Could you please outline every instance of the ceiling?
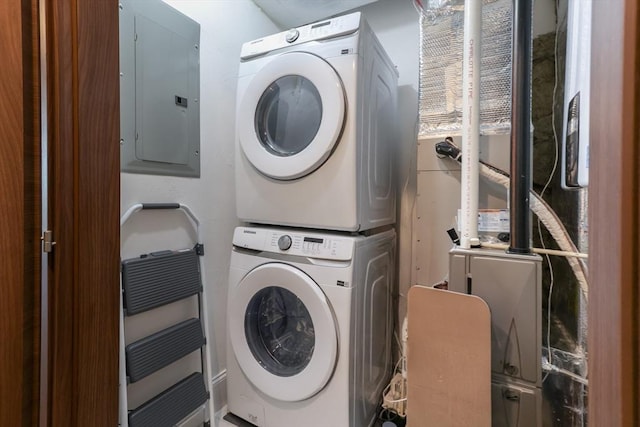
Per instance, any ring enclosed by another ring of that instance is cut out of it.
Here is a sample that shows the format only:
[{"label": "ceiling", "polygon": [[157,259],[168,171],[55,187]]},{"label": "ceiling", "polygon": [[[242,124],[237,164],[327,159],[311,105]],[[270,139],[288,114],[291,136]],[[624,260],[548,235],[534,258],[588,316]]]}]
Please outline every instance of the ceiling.
[{"label": "ceiling", "polygon": [[253,0],[255,4],[259,7],[278,25],[283,29],[295,27],[305,24],[321,20],[325,18],[337,15],[350,10],[378,0]]}]

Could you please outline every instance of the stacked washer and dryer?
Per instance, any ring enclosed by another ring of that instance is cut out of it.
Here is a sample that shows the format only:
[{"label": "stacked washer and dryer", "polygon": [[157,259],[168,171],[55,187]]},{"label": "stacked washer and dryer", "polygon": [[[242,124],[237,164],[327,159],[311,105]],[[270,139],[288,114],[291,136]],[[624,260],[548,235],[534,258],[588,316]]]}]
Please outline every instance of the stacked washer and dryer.
[{"label": "stacked washer and dryer", "polygon": [[260,427],[365,427],[373,424],[378,403],[392,371],[392,289],[395,276],[395,247],[396,177],[394,155],[398,73],[360,12],[307,25],[243,44],[237,94],[236,200],[238,217],[249,224],[234,231],[229,281],[227,366],[228,406],[230,413]]}]

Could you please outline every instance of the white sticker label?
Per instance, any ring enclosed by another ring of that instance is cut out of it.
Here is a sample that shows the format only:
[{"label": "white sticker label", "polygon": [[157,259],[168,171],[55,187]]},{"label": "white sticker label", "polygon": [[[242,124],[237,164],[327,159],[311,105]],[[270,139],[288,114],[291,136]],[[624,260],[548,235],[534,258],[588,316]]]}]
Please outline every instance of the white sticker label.
[{"label": "white sticker label", "polygon": [[[478,232],[509,232],[510,230],[509,223],[510,225],[509,211],[505,209],[481,209],[478,213]],[[458,210],[458,229],[460,229],[461,210]]]}]

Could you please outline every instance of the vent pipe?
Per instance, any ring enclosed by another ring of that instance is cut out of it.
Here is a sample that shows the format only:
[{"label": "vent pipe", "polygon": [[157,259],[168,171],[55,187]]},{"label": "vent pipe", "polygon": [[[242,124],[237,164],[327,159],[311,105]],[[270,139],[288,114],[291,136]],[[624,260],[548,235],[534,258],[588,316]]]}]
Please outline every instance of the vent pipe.
[{"label": "vent pipe", "polygon": [[466,249],[479,246],[478,229],[479,170],[480,105],[481,30],[482,26],[482,1],[476,0],[466,0],[464,10],[463,55],[462,104],[462,146],[461,197],[460,246]]},{"label": "vent pipe", "polygon": [[510,243],[509,252],[513,253],[526,254],[530,253],[531,223],[529,209],[531,182],[531,83],[532,57],[532,26],[533,0],[514,0],[513,22],[512,85],[511,140],[510,173],[511,180],[510,187]]}]

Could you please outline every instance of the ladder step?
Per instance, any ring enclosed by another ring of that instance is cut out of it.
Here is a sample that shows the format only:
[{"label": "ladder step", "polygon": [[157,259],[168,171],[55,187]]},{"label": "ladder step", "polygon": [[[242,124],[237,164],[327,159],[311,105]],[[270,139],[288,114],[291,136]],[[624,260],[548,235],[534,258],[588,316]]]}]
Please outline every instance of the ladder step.
[{"label": "ladder step", "polygon": [[196,318],[192,318],[129,344],[126,348],[126,367],[130,382],[135,382],[163,368],[202,347],[205,343],[201,322]]},{"label": "ladder step", "polygon": [[202,289],[198,255],[192,250],[159,252],[140,258],[129,259],[122,262],[123,301],[126,315],[128,316],[140,313],[199,293]]},{"label": "ladder step", "polygon": [[129,413],[129,427],[171,427],[175,425],[204,404],[205,404],[209,397],[205,387],[203,374],[196,372],[181,381]]}]

